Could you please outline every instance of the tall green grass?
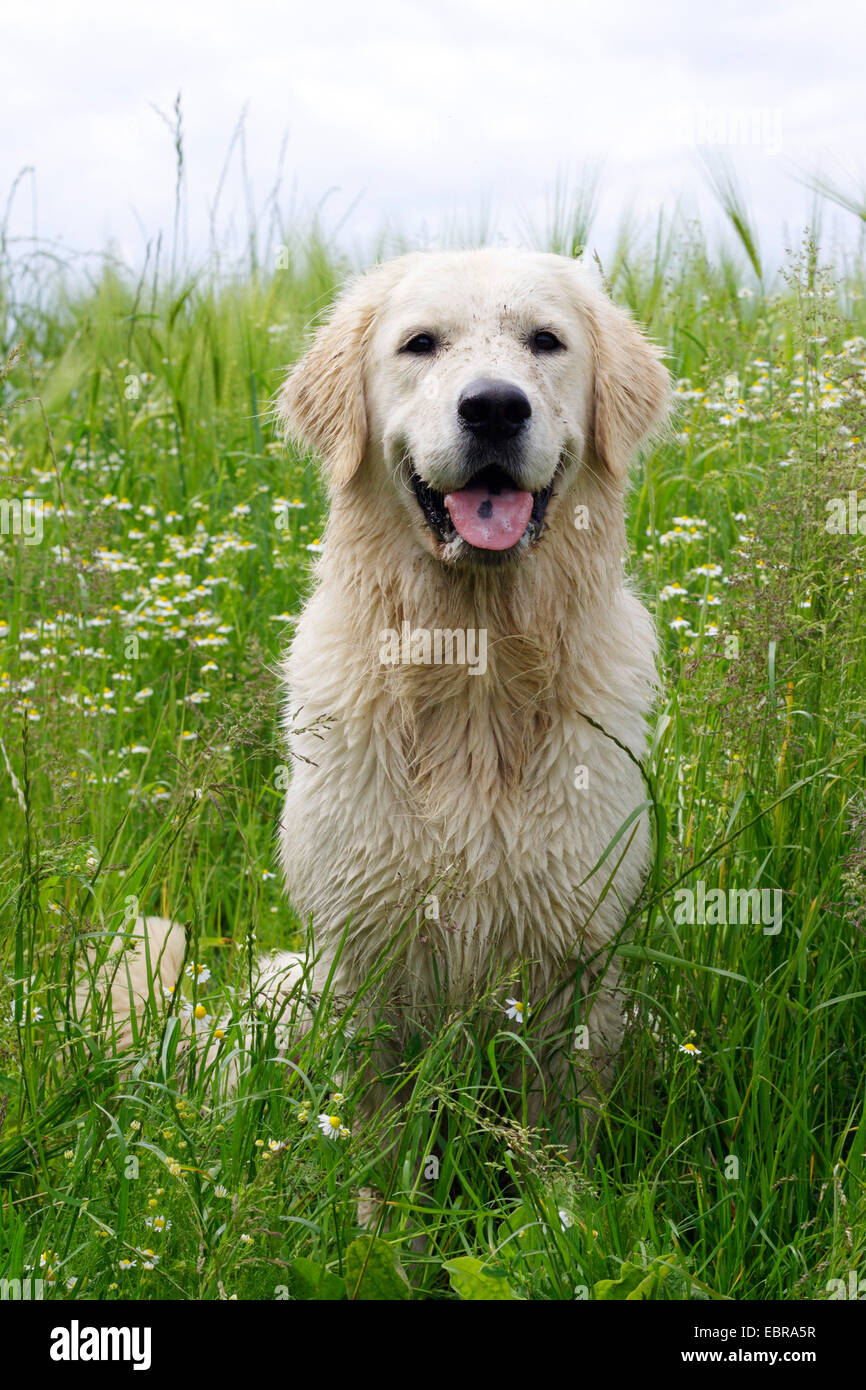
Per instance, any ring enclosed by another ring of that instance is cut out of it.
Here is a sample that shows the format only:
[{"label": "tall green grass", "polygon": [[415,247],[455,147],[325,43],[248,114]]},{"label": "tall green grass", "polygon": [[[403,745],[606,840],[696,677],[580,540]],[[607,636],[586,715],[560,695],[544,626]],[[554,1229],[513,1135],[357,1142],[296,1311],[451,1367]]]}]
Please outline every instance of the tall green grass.
[{"label": "tall green grass", "polygon": [[[863,536],[828,533],[826,501],[864,487],[866,375],[862,269],[849,266],[840,282],[809,236],[771,285],[735,189],[718,174],[741,245],[713,256],[699,229],[662,219],[648,239],[625,232],[603,271],[613,293],[664,343],[677,384],[678,418],[637,470],[629,504],[630,577],[658,617],[665,675],[646,770],[655,795],[660,857],[622,949],[629,993],[629,1033],[596,1139],[569,1158],[553,1131],[527,1129],[511,1077],[533,1073],[532,1018],[519,1034],[505,1018],[501,980],[466,1014],[443,1009],[390,1080],[407,1100],[399,1125],[390,1107],[361,1127],[365,1058],[375,1044],[334,1001],[321,1001],[314,1033],[282,1052],[281,1020],[262,1019],[249,1048],[230,1026],[220,1056],[239,1054],[240,1083],[227,1099],[177,1024],[183,1000],[155,1001],[129,1054],[117,1059],[91,1012],[76,1020],[70,984],[139,910],[170,912],[188,928],[188,960],[212,973],[183,992],[216,1020],[235,1006],[256,951],[305,939],[275,875],[274,829],[287,768],[277,726],[278,662],[306,593],[325,502],[310,459],[275,443],[267,408],[283,371],[348,267],[319,231],[273,234],[243,268],[171,273],[155,254],[138,282],[109,264],[90,279],[3,260],[0,497],[45,499],[43,541],[0,535],[0,899],[3,990],[0,1014],[0,1277],[43,1276],[59,1298],[514,1297],[545,1300],[619,1296],[641,1281],[648,1297],[815,1298],[864,1262],[866,818]],[[677,887],[781,889],[782,929],[678,922]],[[548,244],[570,253],[587,243],[595,198],[557,190]],[[383,1195],[375,1247],[358,1245],[356,1192],[371,1185]],[[337,1112],[349,1137],[326,1138],[316,1117]]]}]

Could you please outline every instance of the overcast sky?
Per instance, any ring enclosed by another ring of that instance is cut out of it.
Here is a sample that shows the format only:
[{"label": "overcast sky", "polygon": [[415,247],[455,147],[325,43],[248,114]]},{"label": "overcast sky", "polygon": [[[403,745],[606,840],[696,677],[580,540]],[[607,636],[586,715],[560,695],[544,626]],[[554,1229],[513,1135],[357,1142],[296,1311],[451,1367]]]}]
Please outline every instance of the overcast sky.
[{"label": "overcast sky", "polygon": [[[866,7],[837,0],[809,3],[731,0],[711,7],[685,0],[429,0],[209,1],[208,5],[156,0],[137,6],[91,0],[34,0],[4,7],[0,48],[0,206],[22,166],[35,168],[19,185],[10,223],[12,235],[59,239],[72,250],[98,250],[112,240],[129,262],[140,262],[148,239],[172,226],[175,176],[171,135],[154,108],[169,113],[178,90],[182,95],[187,177],[185,205],[190,250],[195,257],[207,248],[209,215],[238,118],[245,107],[246,161],[256,204],[261,208],[276,179],[282,142],[287,138],[281,205],[308,212],[328,193],[322,220],[360,248],[384,228],[433,242],[447,229],[477,227],[483,207],[493,230],[513,240],[528,218],[541,223],[558,175],[576,179],[587,166],[600,170],[600,209],[594,239],[603,253],[626,208],[646,228],[660,205],[709,208],[699,167],[698,145],[721,140],[740,173],[768,260],[775,261],[805,223],[812,197],[792,175],[821,168],[854,187],[866,185]],[[246,207],[236,146],[220,199],[218,223],[243,232]],[[859,225],[850,214],[826,213],[827,234],[854,245]]]}]

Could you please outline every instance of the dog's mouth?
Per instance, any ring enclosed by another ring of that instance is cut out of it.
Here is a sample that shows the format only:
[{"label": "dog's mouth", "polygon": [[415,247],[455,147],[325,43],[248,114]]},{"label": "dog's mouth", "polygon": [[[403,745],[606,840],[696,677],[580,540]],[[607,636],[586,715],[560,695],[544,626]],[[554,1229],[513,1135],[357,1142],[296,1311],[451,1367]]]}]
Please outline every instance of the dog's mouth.
[{"label": "dog's mouth", "polygon": [[511,550],[522,541],[531,542],[541,535],[548,505],[553,491],[556,474],[545,488],[535,493],[524,490],[498,465],[488,466],[477,473],[465,487],[444,494],[430,487],[410,465],[410,480],[427,525],[442,544],[448,546],[459,541],[476,551],[495,552]]}]

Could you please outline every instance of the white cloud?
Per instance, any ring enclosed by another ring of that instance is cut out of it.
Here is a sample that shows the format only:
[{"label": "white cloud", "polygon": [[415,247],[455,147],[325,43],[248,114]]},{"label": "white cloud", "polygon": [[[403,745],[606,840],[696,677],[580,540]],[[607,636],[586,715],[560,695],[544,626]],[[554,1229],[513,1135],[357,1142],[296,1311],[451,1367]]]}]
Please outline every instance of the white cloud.
[{"label": "white cloud", "polygon": [[[647,6],[631,0],[576,4],[571,0],[427,0],[275,4],[267,0],[187,6],[156,0],[136,10],[83,0],[72,6],[54,0],[5,13],[0,75],[7,128],[0,144],[0,195],[24,164],[36,166],[37,231],[78,248],[100,248],[109,235],[139,258],[147,239],[172,226],[175,175],[170,135],[153,108],[168,112],[178,89],[183,93],[189,239],[194,252],[206,246],[209,214],[236,121],[246,105],[246,165],[258,208],[273,185],[282,138],[287,131],[286,188],[307,209],[336,187],[327,213],[334,221],[362,193],[345,233],[372,237],[385,223],[414,234],[477,219],[486,202],[506,231],[526,212],[539,219],[558,173],[601,165],[600,238],[610,237],[626,205],[640,218],[683,197],[708,208],[695,156],[682,131],[737,111],[764,113],[768,131],[780,121],[781,154],[748,144],[734,149],[767,248],[780,252],[785,224],[795,231],[807,215],[810,198],[790,172],[831,158],[856,173],[866,141],[861,72],[866,14],[835,0],[821,6],[765,3],[757,13],[743,0],[712,10],[675,0]],[[242,229],[247,209],[236,151],[220,205],[221,215]],[[20,236],[32,231],[32,199],[22,186],[11,228]],[[853,237],[857,225],[840,217],[837,225]]]}]

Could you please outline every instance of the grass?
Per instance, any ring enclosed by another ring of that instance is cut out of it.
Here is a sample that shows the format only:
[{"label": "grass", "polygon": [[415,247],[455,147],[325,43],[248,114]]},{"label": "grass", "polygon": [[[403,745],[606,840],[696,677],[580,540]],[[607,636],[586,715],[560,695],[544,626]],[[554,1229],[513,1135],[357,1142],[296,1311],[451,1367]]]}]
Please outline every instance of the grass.
[{"label": "grass", "polygon": [[[128,1054],[118,1058],[92,1011],[75,1021],[69,983],[139,911],[170,912],[188,928],[188,959],[211,976],[184,982],[184,1000],[221,1019],[259,950],[304,939],[274,871],[274,826],[288,769],[277,729],[277,663],[304,599],[324,518],[324,499],[311,460],[274,442],[267,405],[310,320],[328,302],[346,267],[318,233],[284,239],[278,270],[261,251],[243,273],[168,274],[152,261],[138,284],[108,264],[89,279],[3,256],[0,498],[42,498],[44,537],[34,545],[7,523],[0,538],[0,1185],[0,1278],[42,1277],[57,1298],[615,1298],[827,1298],[828,1281],[864,1268],[866,785],[863,535],[827,531],[828,501],[865,487],[866,355],[862,267],[835,277],[808,236],[771,286],[732,183],[716,171],[743,247],[712,257],[700,230],[664,223],[647,243],[625,234],[605,270],[612,290],[667,347],[679,408],[671,433],[640,461],[629,503],[630,577],[658,617],[665,679],[647,763],[661,852],[622,951],[630,996],[630,1029],[595,1151],[586,1144],[569,1160],[551,1133],[528,1131],[502,1077],[532,1073],[532,1018],[519,1030],[504,1015],[505,981],[465,1015],[445,1010],[405,1055],[400,1079],[414,1081],[402,1129],[384,1109],[374,1125],[355,1125],[370,1039],[324,999],[314,1034],[282,1057],[276,1021],[264,1019],[249,1048],[231,1025],[216,1063],[238,1053],[241,1077],[233,1099],[213,1088],[202,1050],[182,1045],[181,999],[155,1000]],[[682,922],[677,889],[779,889],[782,930]],[[556,190],[553,240],[567,250],[587,242],[594,199]],[[384,1193],[386,1215],[371,1245],[356,1225],[356,1191],[369,1183]],[[348,1137],[326,1138],[316,1116],[337,1111]]]}]

